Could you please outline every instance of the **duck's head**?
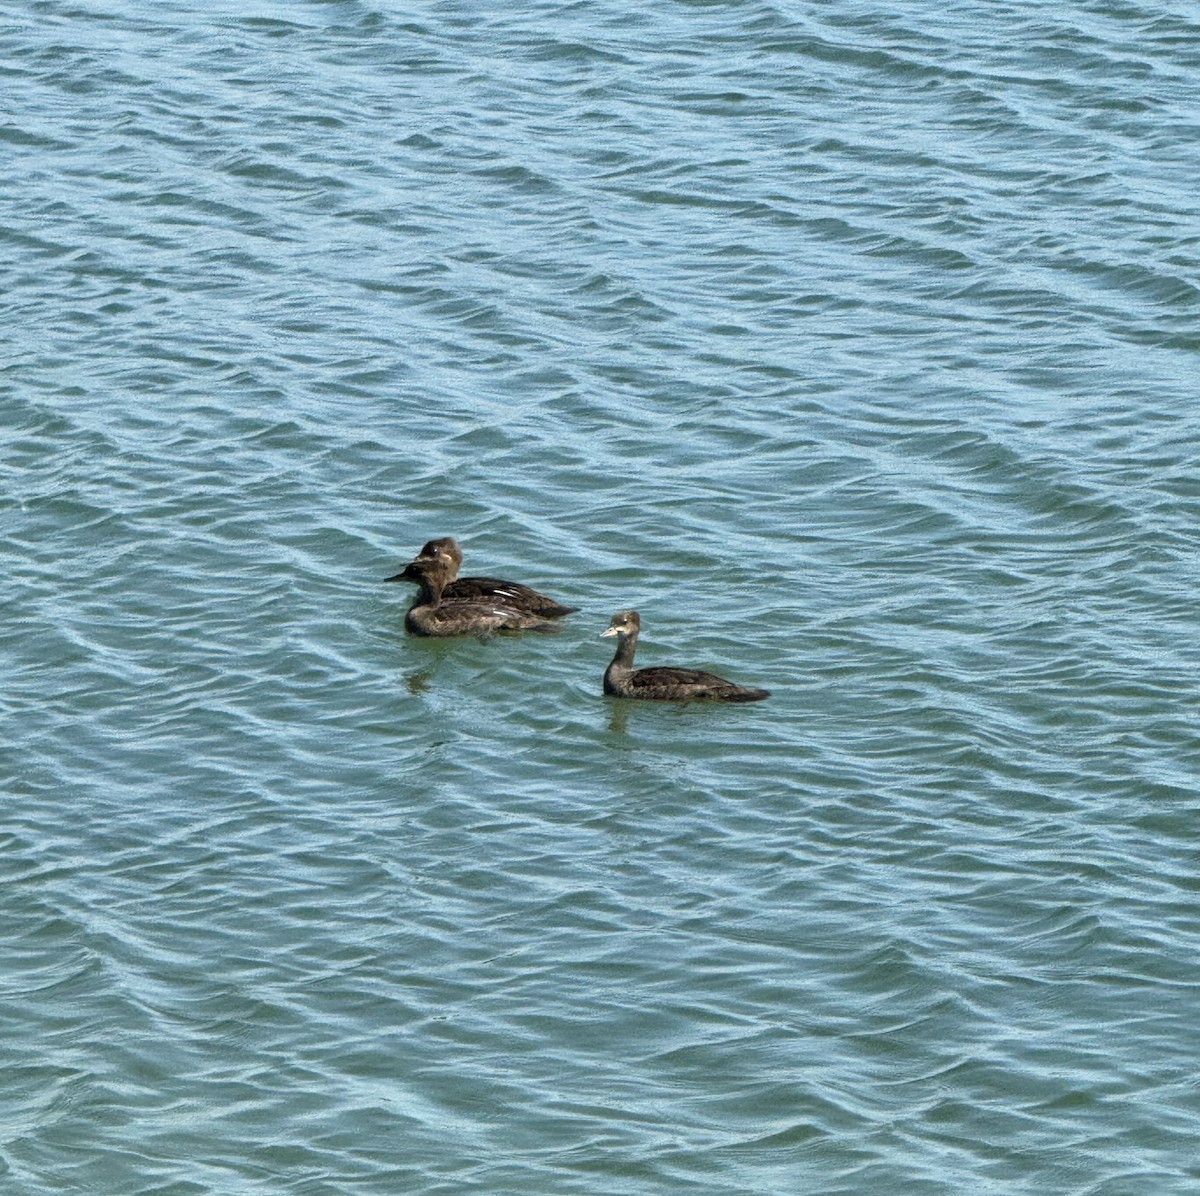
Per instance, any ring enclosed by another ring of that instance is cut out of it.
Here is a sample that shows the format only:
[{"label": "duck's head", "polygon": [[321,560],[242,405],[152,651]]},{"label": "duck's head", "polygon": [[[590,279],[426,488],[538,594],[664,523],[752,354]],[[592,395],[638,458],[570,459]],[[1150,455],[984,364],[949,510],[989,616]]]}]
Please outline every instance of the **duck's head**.
[{"label": "duck's head", "polygon": [[463,554],[455,539],[449,535],[428,541],[421,550],[419,557],[448,557],[454,561],[457,566],[461,567]]},{"label": "duck's head", "polygon": [[447,582],[455,577],[462,560],[462,553],[453,537],[441,537],[427,542],[416,557],[397,574],[383,580],[387,582],[398,582],[405,581],[419,584],[426,577],[437,575]]},{"label": "duck's head", "polygon": [[600,637],[628,637],[636,635],[640,628],[640,616],[636,610],[629,609],[617,611],[613,615],[609,627],[600,633]]}]

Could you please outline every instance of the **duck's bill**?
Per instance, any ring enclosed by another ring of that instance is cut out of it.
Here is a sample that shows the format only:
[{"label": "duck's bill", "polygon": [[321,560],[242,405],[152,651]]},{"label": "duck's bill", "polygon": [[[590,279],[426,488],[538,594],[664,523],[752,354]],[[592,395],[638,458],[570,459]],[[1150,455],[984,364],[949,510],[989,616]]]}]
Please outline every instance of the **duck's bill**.
[{"label": "duck's bill", "polygon": [[388,582],[420,581],[420,578],[415,567],[415,562],[408,564],[401,572],[382,580]]},{"label": "duck's bill", "polygon": [[620,627],[614,626],[610,626],[610,627],[598,634],[600,638],[608,637],[618,635],[621,629]]}]

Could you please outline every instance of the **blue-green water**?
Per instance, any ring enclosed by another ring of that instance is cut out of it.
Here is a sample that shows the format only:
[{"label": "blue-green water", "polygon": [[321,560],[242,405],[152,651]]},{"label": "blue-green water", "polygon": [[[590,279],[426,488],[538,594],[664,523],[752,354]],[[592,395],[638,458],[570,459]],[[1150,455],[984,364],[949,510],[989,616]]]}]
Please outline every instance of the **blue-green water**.
[{"label": "blue-green water", "polygon": [[[3,303],[3,817],[0,826],[0,1188],[17,1196],[381,1196],[399,1193],[1162,1196],[1200,1191],[1200,934],[1197,771],[1200,383],[1200,20],[1188,6],[1112,0],[964,5],[716,2],[616,4],[30,2],[0,13]],[[518,578],[582,607],[558,636],[431,642],[404,636],[405,589],[378,584],[430,536],[458,535],[471,571]],[[611,704],[599,696],[609,614],[631,604],[643,612],[642,662],[710,667],[775,695],[749,708]]]}]

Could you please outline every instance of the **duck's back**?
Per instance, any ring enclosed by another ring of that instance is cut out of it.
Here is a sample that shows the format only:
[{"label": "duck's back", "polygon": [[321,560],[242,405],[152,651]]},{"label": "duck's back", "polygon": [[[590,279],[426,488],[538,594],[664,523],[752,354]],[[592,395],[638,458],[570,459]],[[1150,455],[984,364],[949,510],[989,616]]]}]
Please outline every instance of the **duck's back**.
[{"label": "duck's back", "polygon": [[457,579],[449,584],[444,592],[444,598],[458,600],[495,600],[510,608],[548,618],[557,618],[576,611],[577,607],[566,606],[526,585],[497,578],[472,576]]},{"label": "duck's back", "polygon": [[742,686],[714,674],[699,670],[666,666],[641,668],[624,675],[610,667],[604,678],[605,691],[611,695],[654,700],[715,700],[744,702],[762,700],[770,696],[769,691],[759,688]]},{"label": "duck's back", "polygon": [[540,615],[481,599],[443,597],[441,601],[430,605],[414,605],[407,613],[405,622],[409,632],[420,636],[437,637],[469,635],[486,638],[500,631],[534,630],[539,631],[557,630],[556,626]]}]

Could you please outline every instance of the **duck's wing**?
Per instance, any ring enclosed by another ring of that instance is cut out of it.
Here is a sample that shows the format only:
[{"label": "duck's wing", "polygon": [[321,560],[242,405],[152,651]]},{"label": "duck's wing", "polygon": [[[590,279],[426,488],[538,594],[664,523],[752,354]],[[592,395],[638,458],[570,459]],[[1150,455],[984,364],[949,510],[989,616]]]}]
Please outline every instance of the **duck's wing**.
[{"label": "duck's wing", "polygon": [[557,627],[542,616],[483,598],[444,598],[436,605],[415,613],[414,621],[426,629],[425,634],[444,635],[475,635],[486,639],[498,631],[557,631]]},{"label": "duck's wing", "polygon": [[635,670],[629,678],[628,686],[631,694],[680,699],[693,699],[708,698],[733,701],[749,701],[760,700],[769,696],[769,690],[742,686],[712,673],[700,670],[668,666],[659,666]]},{"label": "duck's wing", "polygon": [[484,598],[497,601],[508,607],[533,613],[543,617],[556,618],[577,611],[577,607],[567,606],[548,596],[524,584],[496,578],[473,576],[456,579],[444,592],[447,598]]}]

